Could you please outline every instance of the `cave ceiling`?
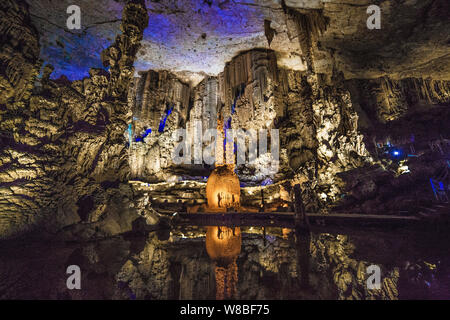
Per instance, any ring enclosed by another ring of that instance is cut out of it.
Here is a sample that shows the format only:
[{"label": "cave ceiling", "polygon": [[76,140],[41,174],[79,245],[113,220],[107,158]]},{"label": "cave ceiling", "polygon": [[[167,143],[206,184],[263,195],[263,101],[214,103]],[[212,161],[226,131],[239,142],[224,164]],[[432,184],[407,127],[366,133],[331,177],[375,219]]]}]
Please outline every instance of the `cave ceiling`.
[{"label": "cave ceiling", "polygon": [[[205,74],[216,75],[222,71],[226,62],[240,52],[254,48],[270,48],[276,51],[279,66],[297,70],[306,70],[297,36],[283,8],[288,8],[300,11],[321,9],[328,22],[327,29],[319,41],[315,59],[316,71],[323,73],[331,73],[333,67],[343,72],[346,78],[375,78],[387,75],[393,78],[426,77],[450,80],[450,35],[449,2],[432,0],[379,1],[349,0],[238,0],[146,0],[150,23],[144,33],[144,38],[135,63],[136,71],[157,70],[170,70],[197,83]],[[82,29],[69,31],[65,26],[68,15],[65,10],[74,1],[28,0],[33,22],[40,34],[41,50],[41,59],[55,67],[53,79],[65,75],[72,81],[87,75],[90,67],[101,67],[100,52],[111,44],[118,32],[124,0],[77,1],[82,13]],[[382,30],[368,30],[366,26],[367,15],[366,8],[374,2],[380,5],[382,12]],[[265,24],[274,34],[270,46],[265,31]]]}]

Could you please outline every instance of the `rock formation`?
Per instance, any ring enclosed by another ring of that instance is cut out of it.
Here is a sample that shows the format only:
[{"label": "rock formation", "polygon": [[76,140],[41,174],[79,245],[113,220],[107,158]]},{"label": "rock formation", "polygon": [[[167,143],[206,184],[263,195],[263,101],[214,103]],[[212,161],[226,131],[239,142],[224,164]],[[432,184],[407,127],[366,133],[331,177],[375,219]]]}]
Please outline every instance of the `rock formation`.
[{"label": "rock formation", "polygon": [[[3,5],[8,15],[4,19],[12,19],[10,32],[19,32],[21,27],[23,63],[16,64],[5,60],[5,65],[11,65],[2,79],[15,86],[16,91],[6,103],[2,119],[2,132],[8,133],[2,137],[2,170],[1,174],[2,208],[0,234],[2,238],[18,235],[32,227],[43,227],[54,232],[66,226],[80,222],[94,222],[96,226],[82,232],[90,236],[98,230],[107,234],[118,232],[121,228],[120,224],[130,227],[132,216],[120,217],[120,211],[111,210],[110,219],[103,214],[108,211],[108,203],[112,206],[125,204],[131,192],[125,185],[119,186],[129,175],[126,147],[122,138],[127,126],[128,119],[127,98],[128,87],[133,71],[134,58],[148,20],[143,4],[138,1],[132,2],[125,7],[121,34],[113,45],[104,52],[105,65],[110,66],[110,73],[100,69],[91,69],[89,78],[77,82],[49,81],[50,66],[41,80],[40,89],[30,96],[24,93],[25,88],[31,88],[38,69],[34,64],[38,60],[37,34],[30,25],[25,3],[9,1]],[[117,221],[107,224],[104,220],[111,219]],[[22,54],[18,52],[15,59],[19,59]],[[2,50],[9,50],[6,44]]]},{"label": "rock formation", "polygon": [[[300,257],[298,240],[287,230],[216,227],[176,230],[176,213],[243,208],[248,211],[290,211],[293,207],[293,186],[299,184],[307,213],[347,213],[425,216],[436,213],[435,205],[450,194],[450,73],[448,0],[380,1],[382,30],[369,30],[366,25],[368,1],[304,0],[237,2],[180,1],[171,3],[139,0],[121,1],[98,0],[109,9],[103,12],[90,3],[85,7],[93,10],[81,32],[67,30],[49,7],[51,0],[3,0],[0,9],[0,242],[10,238],[91,241],[75,247],[54,246],[56,256],[42,264],[60,266],[75,260],[83,264],[95,280],[85,295],[73,293],[69,298],[186,299],[235,298],[246,299],[285,298],[311,298],[311,292],[297,290],[301,278],[300,258],[308,259],[313,297],[348,299],[401,299],[401,288],[413,285],[427,286],[420,269],[432,275],[434,269],[407,250],[407,257],[389,241],[331,234],[312,234],[308,257]],[[14,297],[25,284],[18,280],[23,273],[39,278],[20,257],[12,260],[0,259],[0,298]],[[240,129],[268,142],[266,151],[258,144],[258,158],[249,164],[251,150],[245,150],[246,164],[237,162],[241,145],[229,138]],[[364,285],[366,267],[373,263],[381,264],[384,280],[379,291],[369,291]],[[380,245],[386,251],[393,246],[399,256],[390,263],[378,255],[362,255],[355,247],[369,248]],[[185,129],[186,148],[176,154],[180,129]],[[204,140],[208,129],[217,129],[216,140]],[[68,297],[60,286],[49,298]],[[206,161],[207,152],[216,155],[216,163]],[[96,284],[107,288],[103,297],[95,288]],[[31,290],[28,298],[49,293]],[[24,249],[24,254],[35,262],[36,256]],[[48,281],[55,284],[62,279],[55,276]],[[3,246],[0,256],[12,253]],[[195,143],[204,149],[201,158]],[[216,244],[223,240],[229,240],[224,247]],[[37,253],[46,251],[36,243]],[[272,146],[280,159],[273,158]],[[13,273],[15,266],[19,266],[19,275]]]},{"label": "rock formation", "polygon": [[[6,1],[1,4],[0,13],[2,37],[0,83],[1,106],[0,123],[1,137],[0,164],[1,168],[0,179],[1,208],[2,214],[0,218],[0,238],[8,237],[32,224],[40,211],[47,207],[50,199],[39,198],[35,195],[50,195],[52,191],[48,184],[54,183],[51,178],[58,163],[53,158],[53,147],[48,137],[56,133],[56,127],[41,125],[35,117],[36,111],[28,105],[34,80],[39,70],[39,48],[37,31],[30,23],[27,4],[22,1]],[[48,152],[40,148],[43,139],[49,144]],[[43,117],[51,117],[51,111],[42,110]]]}]

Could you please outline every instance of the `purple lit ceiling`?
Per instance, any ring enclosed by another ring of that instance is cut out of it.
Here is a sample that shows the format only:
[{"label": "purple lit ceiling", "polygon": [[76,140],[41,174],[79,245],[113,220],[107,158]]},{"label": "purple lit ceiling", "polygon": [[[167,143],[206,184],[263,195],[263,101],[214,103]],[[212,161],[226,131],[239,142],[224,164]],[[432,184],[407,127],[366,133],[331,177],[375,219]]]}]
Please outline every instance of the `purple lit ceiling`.
[{"label": "purple lit ceiling", "polygon": [[[146,0],[150,20],[135,65],[137,71],[158,70],[164,69],[175,72],[186,80],[197,82],[206,74],[216,75],[222,71],[225,64],[241,51],[257,48],[270,48],[276,51],[278,65],[296,70],[305,70],[296,28],[292,19],[285,15],[280,0]],[[438,79],[447,79],[450,72],[450,58],[448,47],[448,33],[450,21],[447,14],[450,2],[443,0],[404,1],[401,6],[395,1],[383,1],[381,7],[383,14],[383,27],[381,31],[368,30],[366,24],[367,15],[366,10],[370,0],[305,0],[284,0],[287,7],[299,9],[322,9],[323,15],[329,20],[326,32],[322,35],[315,57],[315,72],[330,74],[335,67],[344,73],[345,78],[376,78],[391,74],[393,78],[418,77],[430,77]],[[119,30],[121,13],[126,0],[29,0],[32,19],[41,36],[41,58],[55,67],[53,79],[65,74],[71,80],[84,78],[91,67],[101,67],[100,54],[115,38]],[[67,7],[72,4],[80,5],[82,13],[82,31],[66,31]],[[270,21],[270,28],[275,32],[270,47],[264,32],[265,21]]]},{"label": "purple lit ceiling", "polygon": [[[224,64],[240,51],[258,47],[269,47],[264,31],[264,19],[272,20],[272,27],[278,30],[278,35],[272,42],[272,47],[281,52],[281,62],[283,58],[294,67],[304,68],[298,55],[299,49],[296,43],[286,45],[287,33],[280,2],[276,0],[243,0],[239,1],[229,0],[216,1],[206,0],[156,0],[147,2],[149,17],[149,25],[144,34],[144,40],[135,65],[137,71],[152,69],[166,69],[190,74],[195,73],[217,74],[223,70]],[[29,0],[32,19],[41,34],[41,58],[56,67],[52,77],[57,78],[64,75],[72,80],[84,78],[91,67],[102,67],[99,53],[112,42],[119,31],[121,13],[125,1],[105,0],[69,0]],[[82,14],[82,30],[69,31],[65,28],[68,15],[65,10],[72,4],[80,6]]]}]

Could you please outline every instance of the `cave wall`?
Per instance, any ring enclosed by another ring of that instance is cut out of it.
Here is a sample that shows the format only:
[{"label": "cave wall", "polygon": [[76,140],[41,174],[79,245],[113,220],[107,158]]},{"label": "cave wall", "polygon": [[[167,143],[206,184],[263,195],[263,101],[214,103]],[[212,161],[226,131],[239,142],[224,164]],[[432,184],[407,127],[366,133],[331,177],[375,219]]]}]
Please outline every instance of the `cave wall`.
[{"label": "cave wall", "polygon": [[129,164],[131,171],[131,178],[137,178],[148,177],[148,179],[166,180],[171,178],[170,170],[173,166],[172,159],[172,152],[176,145],[176,141],[172,136],[173,130],[185,126],[188,116],[191,88],[168,71],[149,71],[141,74],[141,78],[136,78],[130,94],[133,98],[131,105],[133,120],[129,139],[131,143],[129,143]]},{"label": "cave wall", "polygon": [[[163,84],[164,89],[160,91],[147,84],[151,82],[145,75],[137,80],[136,92],[131,93],[137,97],[132,99],[133,117],[140,118],[133,123],[148,123],[147,127],[155,128],[158,122],[166,116],[164,112],[169,108],[172,92],[177,92],[180,84],[184,93],[179,96],[184,101],[179,101],[173,113],[166,117],[167,121],[164,132],[158,132],[154,129],[144,140],[135,141],[130,149],[130,165],[133,171],[133,176],[148,181],[168,181],[175,170],[171,158],[175,145],[172,133],[177,129],[187,129],[189,136],[193,137],[196,123],[201,122],[203,135],[207,129],[217,129],[217,120],[220,115],[228,129],[269,129],[274,127],[273,121],[277,113],[275,99],[275,88],[277,73],[275,52],[268,50],[252,50],[239,55],[227,64],[223,72],[216,77],[208,76],[196,86],[191,88],[181,82],[175,75],[165,71],[150,71],[146,74],[151,74]],[[254,172],[244,174],[240,177],[260,181],[265,179],[268,175],[261,174],[256,178]],[[159,110],[157,114],[142,114],[146,104],[151,104],[155,110]],[[188,165],[184,172],[184,176],[189,176],[189,172],[194,167]],[[153,119],[153,127],[147,117]],[[257,166],[249,170],[255,171]],[[133,126],[138,129],[138,124]]]},{"label": "cave wall", "polygon": [[[341,71],[346,79],[378,79],[386,76],[396,80],[411,78],[418,78],[438,80],[450,80],[448,41],[449,37],[449,21],[446,14],[449,10],[450,2],[443,0],[406,1],[381,1],[374,3],[368,1],[352,0],[344,2],[336,0],[318,1],[317,9],[326,19],[326,28],[313,48],[314,64],[315,72],[331,75],[335,69]],[[366,9],[373,4],[379,5],[381,12],[381,29],[368,29],[366,23],[369,16]],[[291,7],[299,12],[306,13],[311,10],[305,10],[300,3],[291,2]]]},{"label": "cave wall", "polygon": [[[252,185],[273,183],[289,179],[299,182],[303,185],[308,210],[318,210],[337,200],[343,192],[344,183],[337,177],[338,173],[373,163],[359,130],[359,105],[354,106],[348,87],[343,85],[343,75],[331,65],[332,72],[318,73],[316,69],[323,72],[317,63],[322,57],[319,52],[319,41],[326,31],[328,19],[322,10],[297,10],[285,8],[286,19],[288,19],[290,32],[296,33],[307,69],[302,71],[280,68],[274,51],[263,49],[256,49],[240,53],[225,65],[224,71],[216,77],[208,77],[190,91],[192,104],[189,108],[186,122],[173,120],[174,126],[169,127],[168,131],[185,126],[193,132],[193,122],[202,119],[203,131],[213,126],[214,120],[212,116],[221,115],[225,129],[280,129],[280,160],[277,167],[272,166],[273,162],[268,155],[260,156],[254,165],[237,166],[237,172],[242,182]],[[160,166],[161,159],[154,159],[158,152],[141,152],[131,151],[130,159],[138,158],[141,166],[148,166],[147,174],[142,171],[135,177],[150,182],[174,181],[178,179],[189,179],[194,167],[188,166],[175,175],[165,158],[170,154],[169,149],[158,156],[164,158],[164,164]],[[154,141],[159,141],[155,150],[171,145],[167,139],[151,138],[151,133],[143,142],[139,142],[136,150],[152,150]],[[197,172],[197,179],[208,175],[208,170]],[[149,90],[146,94],[144,88],[143,97],[151,95]],[[160,102],[159,110],[166,108]],[[136,106],[142,98],[137,98]]]},{"label": "cave wall", "polygon": [[[34,79],[40,68],[38,34],[30,22],[27,4],[22,1],[3,1],[0,7],[0,15],[2,29],[1,48],[0,90],[1,100],[0,128],[1,132],[0,167],[0,191],[1,197],[0,202],[2,214],[0,216],[0,238],[9,236],[33,223],[41,209],[47,207],[52,190],[49,184],[53,183],[50,176],[56,172],[57,162],[54,158],[55,154],[50,144],[49,153],[40,148],[41,138],[51,135],[55,128],[41,129],[40,123],[33,115],[27,103],[30,97]],[[36,195],[45,195],[47,199],[36,197]],[[36,128],[36,134],[27,130]]]},{"label": "cave wall", "polygon": [[[1,63],[1,136],[0,191],[3,196],[0,203],[6,214],[0,216],[3,237],[7,237],[38,223],[42,218],[55,216],[44,223],[54,229],[84,221],[111,234],[122,230],[119,222],[108,226],[107,212],[111,212],[112,220],[124,220],[126,230],[135,217],[128,208],[134,196],[133,189],[122,184],[131,178],[152,182],[187,180],[205,180],[212,168],[204,165],[175,167],[171,162],[171,153],[176,143],[171,136],[175,129],[185,127],[192,131],[196,120],[202,120],[204,130],[214,125],[218,113],[231,128],[280,128],[280,166],[278,172],[269,168],[270,159],[262,157],[256,165],[237,168],[242,182],[254,185],[289,182],[302,184],[307,210],[325,209],[346,193],[346,182],[341,180],[340,174],[379,161],[371,138],[385,139],[396,130],[388,124],[405,119],[411,128],[419,122],[407,118],[410,113],[436,105],[448,105],[449,80],[427,77],[393,76],[366,74],[367,78],[354,78],[344,67],[341,52],[326,51],[323,44],[338,45],[329,38],[337,29],[332,3],[310,10],[283,8],[289,34],[299,42],[306,69],[296,70],[280,68],[278,52],[261,48],[242,52],[225,64],[224,71],[217,76],[209,76],[196,85],[191,85],[169,71],[149,71],[134,79],[133,65],[146,21],[139,2],[134,1],[125,8],[121,32],[113,45],[102,53],[105,69],[93,68],[86,79],[71,82],[64,78],[51,81],[52,67],[48,64],[43,70],[42,77],[36,79],[40,67],[38,34],[30,22],[26,4],[22,1],[5,1],[1,8],[4,32]],[[198,191],[191,197],[181,188],[172,195],[200,202]],[[435,130],[436,138],[446,141],[445,130]],[[435,13],[437,4],[429,4],[430,14]],[[440,162],[431,176],[437,176],[441,166]],[[400,140],[407,136],[404,132],[398,134]],[[95,234],[95,228],[87,230],[87,234]],[[380,164],[388,168],[391,164],[385,161]]]},{"label": "cave wall", "polygon": [[[378,121],[382,123],[398,119],[406,114],[410,110],[418,107],[429,108],[434,105],[444,105],[450,103],[450,82],[445,80],[439,80],[419,78],[407,78],[399,80],[395,80],[388,77],[374,79],[353,79],[346,82],[347,86],[352,93],[352,99],[362,107],[361,111],[365,113],[367,122],[367,116],[373,121]],[[371,123],[366,123],[367,127]]]},{"label": "cave wall", "polygon": [[[342,25],[344,34],[356,32],[358,24],[349,29],[344,26],[351,21],[336,21],[336,14],[345,7],[349,15],[357,17],[360,9],[347,4],[338,9],[336,4],[327,3],[314,10],[286,8],[286,12],[296,23],[299,40],[308,69],[304,74],[303,88],[310,88],[302,96],[303,103],[310,104],[306,109],[314,115],[311,130],[315,133],[307,153],[301,152],[305,158],[296,176],[303,185],[305,202],[312,204],[306,206],[315,210],[332,206],[348,196],[355,205],[360,201],[363,205],[355,207],[356,212],[416,212],[422,210],[418,206],[430,205],[429,178],[437,179],[446,185],[448,168],[442,159],[445,150],[439,155],[428,146],[436,144],[446,145],[448,131],[445,127],[449,119],[445,108],[448,104],[448,82],[444,67],[432,66],[421,74],[414,71],[416,67],[411,65],[402,71],[392,64],[395,59],[399,64],[411,62],[411,56],[416,56],[423,38],[417,41],[411,40],[408,44],[414,50],[407,53],[409,58],[402,62],[396,60],[395,53],[385,46],[381,50],[386,49],[383,64],[388,74],[380,77],[375,75],[376,63],[380,58],[366,53],[356,40],[362,33],[366,37],[363,43],[372,49],[383,37],[375,32],[369,35],[367,29],[347,42],[340,39],[338,26]],[[392,29],[392,16],[401,9],[393,3],[387,2],[382,5],[383,15],[389,15],[382,28]],[[422,13],[427,17],[443,4],[439,2],[424,4],[414,12],[408,12],[406,16]],[[350,52],[366,61],[364,79],[354,79],[362,62],[356,58],[351,62],[344,52]],[[379,148],[380,144],[398,148],[405,157],[394,159]],[[421,21],[425,34],[431,31],[429,24],[440,25],[440,15],[434,22]],[[430,47],[437,48],[436,55],[442,48],[442,42],[436,40]],[[398,16],[399,34],[404,32],[404,21]],[[421,57],[416,57],[420,69],[420,62],[427,59],[425,54]],[[354,171],[366,167],[367,175],[361,174],[364,170]],[[404,160],[407,154],[412,154],[412,158]],[[411,199],[411,194],[415,195],[416,203]],[[341,47],[344,43],[348,45],[347,50]],[[345,210],[354,211],[348,206],[344,206]],[[438,59],[445,63],[445,56]],[[402,40],[397,45],[406,45]],[[401,176],[405,172],[412,175]],[[291,160],[300,159],[294,156]],[[417,27],[411,33],[417,32]]]},{"label": "cave wall", "polygon": [[31,23],[27,3],[23,1],[5,0],[0,6],[0,20],[1,24],[0,33],[2,34],[1,41],[2,48],[0,58],[1,63],[0,90],[0,102],[2,105],[9,101],[13,100],[18,103],[29,98],[33,84],[33,80],[36,76],[40,67],[39,52],[39,44],[38,33],[36,29]]},{"label": "cave wall", "polygon": [[[336,173],[362,165],[369,157],[358,131],[358,117],[352,105],[349,92],[342,87],[328,85],[316,74],[278,68],[276,58],[272,51],[262,50],[251,50],[236,57],[226,65],[224,72],[217,77],[208,77],[191,90],[192,107],[188,110],[189,116],[186,121],[179,121],[176,115],[168,117],[167,136],[176,129],[185,127],[192,132],[195,121],[201,121],[203,130],[214,128],[215,118],[220,114],[227,129],[280,129],[280,161],[278,170],[274,170],[269,157],[260,156],[255,165],[237,166],[240,181],[258,184],[268,179],[272,182],[294,177],[297,172],[302,172],[297,179],[311,181],[310,187],[327,183],[329,187],[333,186]],[[153,158],[158,156],[164,158],[170,155],[174,145],[162,136],[167,134],[152,132],[144,140],[132,144],[130,159],[139,158],[140,166],[147,166],[148,170],[135,176],[145,181],[152,182],[152,174],[162,181],[164,169],[169,173],[170,159],[164,160],[164,166],[160,165],[161,160]],[[165,109],[163,100],[153,102],[159,105],[159,109]],[[144,89],[143,96],[150,95],[150,89]],[[325,191],[335,196],[338,191]],[[163,115],[158,115],[156,119],[161,119]],[[193,168],[188,166],[186,172]],[[320,162],[320,169],[316,168]]]},{"label": "cave wall", "polygon": [[[267,152],[263,153],[258,149],[258,157],[254,163],[250,163],[247,155],[246,164],[237,165],[237,174],[242,182],[257,184],[267,181],[280,180],[281,176],[276,174],[283,165],[282,159],[279,164],[277,159],[273,159],[270,152],[272,143],[271,129],[276,129],[275,118],[283,114],[284,108],[277,86],[278,82],[278,70],[276,53],[270,50],[260,50],[257,49],[242,53],[226,64],[223,72],[219,76],[219,87],[222,106],[220,111],[224,124],[225,131],[229,129],[237,130],[242,129],[249,133],[249,130],[254,130],[257,135],[261,129],[267,131]],[[258,144],[265,136],[258,135]],[[279,145],[280,153],[283,153],[283,146]],[[228,146],[226,152],[231,152]]]},{"label": "cave wall", "polygon": [[[8,238],[41,226],[51,233],[81,221],[97,223],[96,230],[108,234],[119,232],[123,226],[130,228],[132,216],[123,217],[120,213],[128,210],[127,199],[130,195],[130,190],[119,186],[129,175],[126,147],[122,137],[126,129],[129,115],[127,101],[128,85],[133,75],[134,58],[148,20],[144,6],[138,1],[133,1],[125,7],[121,27],[122,33],[111,46],[102,53],[105,67],[110,66],[109,72],[99,69],[91,69],[89,78],[71,83],[63,78],[56,81],[49,80],[53,67],[45,66],[42,77],[32,93],[24,94],[24,88],[32,88],[39,68],[30,63],[36,61],[39,50],[37,35],[29,24],[27,8],[23,2],[8,1],[1,6],[9,14],[2,19],[11,19],[12,31],[20,25],[22,35],[16,35],[18,39],[25,39],[21,44],[24,57],[20,58],[19,50],[14,56],[23,60],[21,64],[13,64],[2,77],[18,88],[2,106],[1,177],[0,175],[2,213],[0,217],[0,238]],[[96,232],[93,225],[92,229],[74,230],[88,237]],[[9,47],[6,43],[1,52],[9,55]],[[5,37],[6,41],[17,44],[14,37]],[[104,212],[110,212],[106,218]]]}]

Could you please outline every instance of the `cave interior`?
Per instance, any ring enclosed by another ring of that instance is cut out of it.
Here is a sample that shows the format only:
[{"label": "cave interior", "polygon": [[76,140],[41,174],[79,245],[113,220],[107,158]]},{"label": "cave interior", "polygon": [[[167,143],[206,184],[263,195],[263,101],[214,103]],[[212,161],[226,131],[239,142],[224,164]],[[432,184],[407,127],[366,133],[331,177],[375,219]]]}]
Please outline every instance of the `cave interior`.
[{"label": "cave interior", "polygon": [[[365,1],[309,0],[119,0],[77,1],[79,13],[69,0],[2,0],[0,4],[0,291],[0,299],[371,299],[450,298],[450,251],[448,247],[450,218],[450,3],[446,0]],[[83,290],[67,290],[65,269],[71,265],[81,266]],[[380,265],[383,281],[375,291],[366,286],[367,266]],[[81,16],[79,28],[69,26]]]}]

